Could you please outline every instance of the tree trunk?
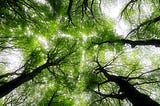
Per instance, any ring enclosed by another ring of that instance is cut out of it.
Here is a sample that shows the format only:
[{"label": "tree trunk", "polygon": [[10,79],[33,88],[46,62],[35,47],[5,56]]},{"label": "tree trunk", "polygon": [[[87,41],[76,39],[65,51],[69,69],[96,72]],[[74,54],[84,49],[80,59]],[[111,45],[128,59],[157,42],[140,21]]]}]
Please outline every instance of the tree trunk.
[{"label": "tree trunk", "polygon": [[47,64],[45,64],[41,66],[40,66],[31,72],[26,74],[22,74],[22,75],[6,83],[1,86],[0,87],[0,98],[1,98],[6,95],[19,86],[24,83],[32,79],[40,73],[41,73],[43,69],[47,68],[49,65],[50,64],[45,63]]},{"label": "tree trunk", "polygon": [[113,82],[117,84],[117,86],[118,84],[120,88],[120,92],[121,92],[125,95],[125,99],[126,98],[135,106],[160,106],[160,104],[159,104],[155,101],[153,100],[147,95],[140,93],[136,88],[123,78],[122,77],[108,74],[106,71],[102,71],[105,76],[108,80]]},{"label": "tree trunk", "polygon": [[160,39],[156,39],[144,40],[138,40],[134,41],[125,39],[118,39],[120,40],[115,40],[111,41],[107,40],[102,42],[96,43],[96,44],[100,45],[106,43],[119,43],[132,45],[130,46],[133,48],[136,46],[145,46],[149,45],[157,47],[160,47]]}]

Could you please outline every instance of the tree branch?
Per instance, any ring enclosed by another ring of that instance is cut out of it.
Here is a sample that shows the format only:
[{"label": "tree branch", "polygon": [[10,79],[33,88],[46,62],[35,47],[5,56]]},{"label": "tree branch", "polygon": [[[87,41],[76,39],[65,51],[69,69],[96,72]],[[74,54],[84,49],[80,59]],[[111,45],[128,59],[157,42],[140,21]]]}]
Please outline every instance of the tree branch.
[{"label": "tree branch", "polygon": [[108,40],[101,42],[95,43],[93,44],[101,45],[107,43],[111,43],[109,44],[115,43],[119,43],[132,45],[130,46],[133,48],[136,46],[145,46],[152,45],[150,46],[160,47],[160,39],[156,39],[142,40],[135,40],[135,41],[124,39],[120,39],[118,40],[114,40],[110,41]]},{"label": "tree branch", "polygon": [[[128,82],[129,81],[120,76],[114,75],[109,74],[101,65],[97,64],[99,67],[99,71],[103,73],[103,74],[108,80],[109,81],[113,82],[118,85],[120,89],[119,88],[119,93],[120,91],[123,95],[125,99],[126,98],[135,106],[139,106],[143,105],[148,106],[159,106],[159,105],[156,101],[152,100],[149,96],[138,91],[133,85]],[[115,97],[116,99],[117,95],[109,95],[103,94],[99,92],[96,91],[96,93],[97,93],[102,96],[110,97],[114,98]]]},{"label": "tree branch", "polygon": [[109,94],[104,94],[100,92],[94,91],[95,93],[100,95],[101,96],[105,97],[105,98],[109,97],[107,98],[112,98],[121,99],[122,100],[126,98],[125,94],[111,94],[113,93]]},{"label": "tree branch", "polygon": [[53,60],[55,61],[51,61],[47,60],[48,61],[44,64],[34,69],[33,70],[33,71],[29,73],[25,73],[18,77],[6,83],[1,86],[0,87],[0,98],[1,98],[6,95],[19,86],[24,83],[34,78],[43,71],[43,70],[49,68],[47,67],[55,66],[61,64],[62,64],[62,63],[64,60],[66,58],[70,55],[74,53],[76,51],[71,51],[58,58],[54,57],[55,58],[57,58]]},{"label": "tree branch", "polygon": [[148,84],[155,83],[160,83],[160,81],[147,81],[145,82],[137,83],[133,84],[133,86],[138,85]]},{"label": "tree branch", "polygon": [[160,21],[160,16],[159,16],[157,17],[156,17],[152,19],[142,22],[144,23],[140,23],[140,25],[139,25],[135,28],[130,31],[125,38],[126,38],[132,33],[139,30],[140,28],[146,25],[148,26],[153,23],[156,23]]},{"label": "tree branch", "polygon": [[70,24],[74,25],[72,19],[71,15],[71,11],[73,3],[73,0],[69,0],[69,4],[67,12],[69,23],[72,23]]},{"label": "tree branch", "polygon": [[127,10],[131,3],[132,4],[137,2],[137,0],[130,0],[125,6],[124,8],[121,12],[121,18],[122,16],[126,10]]}]

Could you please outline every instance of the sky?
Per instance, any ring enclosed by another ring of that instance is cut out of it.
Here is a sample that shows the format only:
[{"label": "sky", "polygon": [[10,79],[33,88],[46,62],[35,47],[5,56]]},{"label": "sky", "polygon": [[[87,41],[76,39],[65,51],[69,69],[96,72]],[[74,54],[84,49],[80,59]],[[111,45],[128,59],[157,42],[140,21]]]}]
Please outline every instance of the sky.
[{"label": "sky", "polygon": [[9,50],[1,52],[0,53],[0,61],[5,61],[5,63],[6,63],[4,67],[5,67],[5,69],[9,72],[11,72],[21,67],[19,66],[22,66],[23,62],[23,60],[22,53],[17,49],[13,49],[15,50]]},{"label": "sky", "polygon": [[[125,37],[128,33],[131,28],[130,27],[121,17],[120,19],[120,13],[122,9],[126,2],[126,0],[124,0],[124,2],[121,1],[123,0],[113,0],[105,2],[105,0],[102,0],[101,7],[102,13],[103,13],[107,16],[105,17],[110,17],[115,23],[114,31],[119,35],[125,38]],[[22,53],[18,50],[11,50],[11,51],[7,53],[3,52],[0,55],[1,59],[3,59],[7,60],[8,64],[6,68],[6,70],[15,70],[20,67],[23,62],[23,58]],[[40,43],[46,48],[48,48],[48,46],[46,40],[42,37],[39,36],[37,37]],[[158,49],[153,49],[151,50],[155,52],[151,52],[153,53],[151,54],[156,53],[160,54],[160,50]],[[143,63],[150,65],[151,64],[149,60],[146,60],[144,59]],[[39,0],[40,2],[44,0]]]},{"label": "sky", "polygon": [[101,9],[102,7],[102,13],[103,13],[107,16],[105,17],[109,17],[115,22],[115,26],[114,29],[117,34],[124,37],[124,39],[127,35],[130,29],[131,29],[129,25],[120,17],[120,13],[123,8],[123,7],[126,3],[126,0],[123,0],[123,3],[122,0],[111,0],[106,2],[105,0],[102,0]]},{"label": "sky", "polygon": [[[124,37],[127,35],[129,28],[129,26],[121,19],[120,18],[120,12],[125,2],[121,2],[121,0],[112,0],[112,2],[109,2],[109,0],[106,4],[105,0],[102,0],[101,8],[102,12],[107,16],[105,17],[109,17],[114,20],[115,24],[116,24],[114,29],[117,34],[121,36],[125,36]],[[8,63],[6,69],[6,70],[11,71],[11,70],[15,70],[20,67],[23,62],[23,58],[22,53],[18,50],[12,50],[8,53],[1,53],[1,57],[2,55],[4,60],[5,59]],[[40,43],[46,48],[48,48],[48,46],[46,40],[42,37],[39,36],[37,37]],[[38,0],[36,1],[45,3],[44,0]]]},{"label": "sky", "polygon": [[[107,2],[108,3],[103,2],[106,0],[102,0],[102,12],[107,16],[105,17],[110,17],[115,22],[115,26],[114,29],[117,34],[125,38],[125,37],[128,33],[131,28],[130,27],[128,24],[126,24],[124,20],[120,18],[120,12],[123,7],[123,6],[125,3],[126,2],[121,2],[122,0],[112,0],[112,4]],[[8,69],[8,72],[13,71],[19,68],[23,63],[23,57],[21,51],[17,50],[10,50],[8,53],[4,52],[0,53],[0,61],[4,59],[8,62],[8,64],[6,68],[7,71]],[[146,58],[147,56],[146,51],[149,49],[142,48],[142,54],[138,56],[141,60],[142,64],[148,66],[152,65],[151,61],[147,58]],[[155,55],[155,54],[160,56],[160,48],[153,47],[150,51],[154,51],[149,54],[151,55]],[[47,42],[46,42],[44,38],[40,37],[38,37],[38,39],[44,47],[48,48]],[[113,54],[111,53],[106,53],[108,57],[109,56],[113,56]],[[131,48],[126,49],[130,52],[131,52],[134,50]],[[157,59],[156,61],[158,61]],[[113,2],[114,1],[114,4]]]}]

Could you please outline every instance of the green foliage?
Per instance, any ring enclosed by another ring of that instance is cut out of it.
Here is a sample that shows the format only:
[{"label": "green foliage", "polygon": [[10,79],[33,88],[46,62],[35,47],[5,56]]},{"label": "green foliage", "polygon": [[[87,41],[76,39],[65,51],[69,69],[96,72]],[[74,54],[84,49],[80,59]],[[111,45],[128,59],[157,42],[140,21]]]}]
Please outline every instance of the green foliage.
[{"label": "green foliage", "polygon": [[91,72],[86,72],[85,74],[84,72],[84,77],[85,79],[83,80],[87,81],[85,83],[86,88],[85,86],[87,92],[88,91],[89,91],[95,88],[100,81],[100,77],[99,79],[98,76],[95,74]]},{"label": "green foliage", "polygon": [[138,0],[137,1],[133,1],[129,2],[128,3],[124,8],[122,12],[123,13],[121,13],[125,20],[131,24],[133,30],[131,32],[128,36],[129,37],[132,39],[150,39],[159,38],[159,19],[158,17],[160,16],[159,12],[159,8],[160,9],[158,5],[159,3],[160,2],[156,0],[154,1],[148,0],[144,1]]},{"label": "green foliage", "polygon": [[[100,89],[105,94],[114,94],[119,93],[119,86],[113,82],[107,82],[108,78],[98,71],[97,66],[101,65],[106,69],[109,74],[126,77],[135,77],[160,65],[158,55],[150,55],[151,51],[141,48],[136,47],[132,49],[120,42],[113,43],[116,41],[120,41],[123,37],[116,34],[113,30],[115,24],[112,20],[105,17],[99,10],[99,0],[73,0],[70,12],[68,5],[72,0],[44,0],[46,2],[34,0],[25,1],[17,0],[2,0],[0,10],[0,52],[10,52],[9,49],[16,50],[22,53],[22,62],[17,69],[10,71],[15,72],[14,75],[8,75],[0,80],[2,86],[4,82],[8,82],[22,75],[30,73],[34,71],[40,66],[47,65],[36,77],[25,83],[20,86],[0,100],[0,105],[21,105],[44,106],[48,105],[53,106],[70,106],[74,105],[83,106],[91,104],[95,106],[103,106],[107,105],[109,106],[122,104],[125,105],[129,102],[121,101],[121,104],[117,99],[107,98],[100,100],[104,97],[92,91]],[[155,23],[153,19],[159,16],[159,7],[157,6],[158,0],[154,0],[154,4],[149,0],[144,1],[138,0],[129,5],[124,12],[123,18],[128,21],[136,28],[137,25],[141,26],[128,36],[132,39],[154,39],[159,38],[160,33],[159,29],[160,23],[158,22]],[[143,89],[138,89],[138,90],[146,94],[151,94],[143,90],[144,88],[157,93],[159,91],[159,87],[158,83],[148,84],[142,84],[138,85],[137,83],[141,83],[155,81],[159,81],[159,71],[148,73],[139,78],[128,81],[132,84],[137,84],[135,86]],[[152,14],[146,17],[142,15],[145,11],[140,5],[144,5],[146,2],[147,6],[150,3],[153,10]],[[8,72],[6,71],[7,65],[1,65],[5,60],[0,60],[0,76]],[[147,67],[143,59],[150,60],[152,67]],[[160,101],[157,99],[160,95],[156,94],[155,100]],[[140,24],[148,22],[146,25],[140,25]],[[106,80],[107,83],[99,85]],[[140,10],[137,14],[137,9]],[[11,48],[6,48],[4,47],[13,47]],[[104,41],[105,43],[99,44]],[[99,61],[99,64],[95,63]]]},{"label": "green foliage", "polygon": [[48,87],[48,89],[46,89],[46,91],[43,97],[37,105],[38,106],[43,106],[48,105],[52,106],[53,105],[60,106],[64,105],[62,106],[69,106],[73,105],[73,100],[67,96],[63,90],[62,92],[57,90],[60,90],[61,88],[55,85],[53,86]]},{"label": "green foliage", "polygon": [[63,5],[64,1],[62,0],[58,1],[54,0],[47,0],[50,5],[52,9],[51,11],[52,11],[53,16],[56,15],[60,15],[62,11],[63,13],[62,9],[63,11]]},{"label": "green foliage", "polygon": [[[97,32],[95,36],[91,37],[88,38],[86,43],[86,47],[89,51],[89,53],[94,54],[93,52],[98,51],[98,52],[102,51],[100,52],[106,52],[106,50],[110,50],[112,51],[116,49],[116,52],[122,51],[123,46],[122,43],[108,43],[100,44],[99,46],[99,43],[107,41],[112,42],[117,41],[115,40],[120,40],[121,38],[121,37],[116,35],[109,27],[105,27],[105,28],[98,31]],[[98,53],[100,54],[102,53]]]}]

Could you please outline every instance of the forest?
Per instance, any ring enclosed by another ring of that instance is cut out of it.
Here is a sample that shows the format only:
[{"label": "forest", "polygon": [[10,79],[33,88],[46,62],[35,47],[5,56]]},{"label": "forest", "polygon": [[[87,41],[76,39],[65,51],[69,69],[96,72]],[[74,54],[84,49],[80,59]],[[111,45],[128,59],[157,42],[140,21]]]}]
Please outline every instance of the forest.
[{"label": "forest", "polygon": [[160,33],[160,0],[1,0],[0,3],[0,106],[160,106]]}]

